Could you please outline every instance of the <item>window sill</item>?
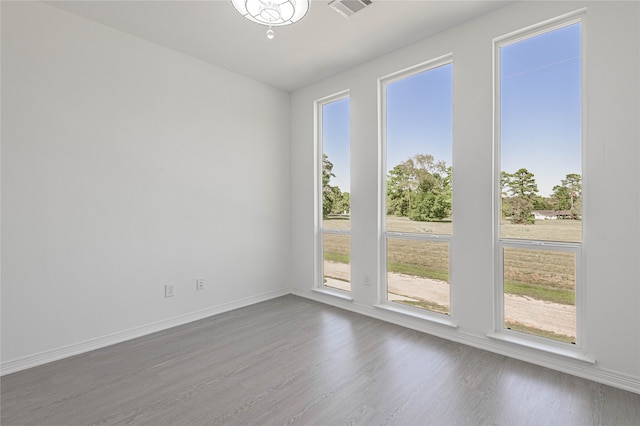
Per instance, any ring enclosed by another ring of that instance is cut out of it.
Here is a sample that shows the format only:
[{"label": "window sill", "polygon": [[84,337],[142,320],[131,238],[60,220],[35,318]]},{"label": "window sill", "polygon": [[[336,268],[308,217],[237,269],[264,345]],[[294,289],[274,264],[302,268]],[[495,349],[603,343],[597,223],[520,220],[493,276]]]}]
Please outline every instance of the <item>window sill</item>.
[{"label": "window sill", "polygon": [[432,315],[425,313],[424,314],[405,309],[388,304],[381,303],[373,306],[376,308],[393,312],[412,317],[427,321],[438,324],[448,326],[454,328],[458,328],[457,324],[447,317],[448,318],[442,318],[438,316]]},{"label": "window sill", "polygon": [[340,292],[327,289],[323,288],[313,288],[312,291],[345,300],[352,302],[353,298],[350,296],[346,294]]},{"label": "window sill", "polygon": [[555,345],[538,342],[504,333],[495,332],[486,334],[488,338],[507,342],[534,349],[561,356],[568,358],[573,359],[592,364],[596,363],[595,359],[577,350],[555,346]]}]

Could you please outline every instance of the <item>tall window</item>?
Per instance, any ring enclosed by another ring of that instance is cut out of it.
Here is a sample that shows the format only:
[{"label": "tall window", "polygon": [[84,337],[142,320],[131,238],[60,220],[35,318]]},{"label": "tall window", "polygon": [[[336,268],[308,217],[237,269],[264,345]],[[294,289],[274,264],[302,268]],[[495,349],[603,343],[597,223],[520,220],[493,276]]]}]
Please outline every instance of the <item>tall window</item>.
[{"label": "tall window", "polygon": [[498,234],[497,249],[499,294],[498,309],[500,331],[523,333],[519,335],[574,344],[578,341],[579,302],[582,241],[582,168],[581,23],[576,20],[496,41],[498,128],[499,183],[498,200],[500,208],[496,218]]},{"label": "tall window", "polygon": [[318,200],[320,224],[319,241],[319,263],[321,271],[318,271],[319,287],[347,292],[351,290],[350,277],[350,142],[349,96],[343,93],[316,102],[317,117],[319,162],[318,167]]},{"label": "tall window", "polygon": [[427,311],[446,315],[450,315],[449,248],[452,232],[452,60],[448,57],[381,79],[383,141],[385,162],[384,166],[384,248],[386,285],[382,299],[410,310]]}]

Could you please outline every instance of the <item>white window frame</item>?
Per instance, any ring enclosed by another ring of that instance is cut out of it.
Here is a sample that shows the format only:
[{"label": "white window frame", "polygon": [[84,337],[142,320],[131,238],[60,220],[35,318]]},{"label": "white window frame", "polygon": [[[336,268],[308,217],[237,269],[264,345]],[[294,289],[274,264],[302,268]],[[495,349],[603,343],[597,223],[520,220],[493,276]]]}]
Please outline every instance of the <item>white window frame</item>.
[{"label": "white window frame", "polygon": [[[378,226],[379,232],[378,240],[379,262],[378,279],[379,285],[378,302],[374,307],[408,315],[414,317],[453,327],[458,327],[454,320],[454,305],[451,300],[451,287],[453,283],[453,272],[451,268],[451,259],[453,235],[438,234],[391,232],[386,230],[386,185],[387,175],[386,171],[387,161],[387,98],[386,89],[387,85],[405,78],[443,66],[453,64],[453,54],[450,53],[387,75],[378,79],[378,119],[379,128],[378,132],[379,146],[379,222]],[[449,315],[439,313],[419,308],[392,302],[388,300],[387,242],[388,238],[421,241],[446,242],[449,247],[449,263],[450,311]]]},{"label": "white window frame", "polygon": [[[494,176],[493,189],[494,195],[493,212],[494,222],[493,226],[495,262],[494,267],[495,287],[494,332],[488,333],[489,337],[558,354],[588,362],[596,362],[587,354],[584,322],[586,305],[584,263],[583,259],[585,251],[583,245],[587,221],[585,212],[586,202],[583,201],[582,224],[582,241],[578,243],[500,238],[501,202],[500,174],[501,170],[500,120],[501,116],[500,94],[501,72],[500,68],[502,47],[577,23],[581,23],[581,107],[582,145],[581,150],[583,197],[587,190],[585,167],[586,113],[585,69],[586,59],[585,37],[586,29],[585,21],[586,9],[578,10],[493,39],[493,65],[494,85],[493,102],[494,126],[493,130],[494,146]],[[504,248],[516,248],[534,250],[546,250],[560,252],[574,252],[576,261],[575,281],[576,303],[576,344],[566,343],[504,328]]]},{"label": "white window frame", "polygon": [[315,148],[314,153],[314,175],[315,179],[314,192],[315,207],[314,212],[315,247],[314,276],[315,277],[313,290],[352,301],[351,292],[330,287],[324,285],[324,263],[323,240],[324,235],[331,234],[345,235],[350,237],[352,230],[327,229],[323,227],[323,219],[322,210],[323,204],[322,181],[323,159],[323,106],[333,102],[349,98],[350,94],[350,90],[344,90],[328,96],[318,99],[314,102],[314,144]]}]

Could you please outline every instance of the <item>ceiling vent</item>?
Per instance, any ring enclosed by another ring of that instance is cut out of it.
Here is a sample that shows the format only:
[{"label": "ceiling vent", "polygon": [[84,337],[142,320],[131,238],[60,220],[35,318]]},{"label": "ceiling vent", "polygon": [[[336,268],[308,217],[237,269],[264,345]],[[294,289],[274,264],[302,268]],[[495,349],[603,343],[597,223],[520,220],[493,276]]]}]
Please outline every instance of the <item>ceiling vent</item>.
[{"label": "ceiling vent", "polygon": [[334,0],[329,3],[330,7],[340,14],[346,18],[348,18],[352,15],[360,11],[366,7],[372,5],[372,0]]}]

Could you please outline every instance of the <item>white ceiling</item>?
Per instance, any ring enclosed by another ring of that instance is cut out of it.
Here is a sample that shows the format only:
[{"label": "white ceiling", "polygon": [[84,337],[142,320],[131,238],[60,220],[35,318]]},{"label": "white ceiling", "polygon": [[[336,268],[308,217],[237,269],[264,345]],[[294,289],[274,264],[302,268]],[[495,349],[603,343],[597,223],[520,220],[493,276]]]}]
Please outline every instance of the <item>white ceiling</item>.
[{"label": "white ceiling", "polygon": [[373,0],[373,4],[347,19],[341,16],[328,6],[329,0],[314,0],[306,17],[295,25],[274,28],[277,37],[269,41],[265,35],[267,28],[249,21],[238,14],[228,0],[198,1],[111,1],[47,1],[48,4],[216,65],[287,91],[292,91],[323,79],[490,11],[509,3],[509,1],[483,1]]}]

